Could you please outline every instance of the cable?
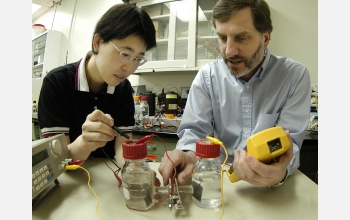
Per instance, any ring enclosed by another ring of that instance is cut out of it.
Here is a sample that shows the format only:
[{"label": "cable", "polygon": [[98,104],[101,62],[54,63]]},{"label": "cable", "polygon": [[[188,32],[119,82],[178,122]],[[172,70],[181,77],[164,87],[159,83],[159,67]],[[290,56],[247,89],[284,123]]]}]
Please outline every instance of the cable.
[{"label": "cable", "polygon": [[174,188],[175,181],[174,181],[176,177],[177,172],[176,171],[176,167],[172,160],[170,158],[167,152],[168,152],[166,146],[165,142],[157,135],[155,135],[150,138],[156,137],[160,139],[164,146],[165,152],[168,158],[171,162],[173,166],[174,172],[174,173],[171,179],[171,183],[168,183],[172,185],[171,190],[163,199],[162,199],[149,208],[145,210],[140,210],[129,207],[127,204],[125,205],[131,210],[137,211],[144,212],[148,211],[152,209],[161,203],[171,195],[172,195]]},{"label": "cable", "polygon": [[221,166],[221,188],[222,204],[222,213],[219,219],[223,219],[222,218],[224,214],[224,201],[223,184],[223,173],[224,167],[228,158],[228,154],[226,149],[223,143],[219,139],[208,136],[205,138],[207,139],[214,143],[215,144],[217,144],[223,147],[224,150],[226,155],[225,159]]},{"label": "cable", "polygon": [[55,17],[58,4],[61,4],[61,0],[59,3],[55,3],[53,0],[53,4],[56,4],[55,12],[54,13],[52,23],[51,30],[52,30]]},{"label": "cable", "polygon": [[101,148],[106,157],[116,166],[119,168],[117,169],[122,169],[110,158],[104,150],[104,147],[103,147]]},{"label": "cable", "polygon": [[88,176],[88,186],[95,196],[96,200],[97,200],[96,211],[100,218],[104,220],[104,219],[98,210],[99,205],[99,201],[98,197],[95,192],[90,185],[90,175],[88,171],[88,170],[83,167],[79,165],[66,165],[65,168],[65,170],[75,170],[79,168],[82,169],[87,172]]}]

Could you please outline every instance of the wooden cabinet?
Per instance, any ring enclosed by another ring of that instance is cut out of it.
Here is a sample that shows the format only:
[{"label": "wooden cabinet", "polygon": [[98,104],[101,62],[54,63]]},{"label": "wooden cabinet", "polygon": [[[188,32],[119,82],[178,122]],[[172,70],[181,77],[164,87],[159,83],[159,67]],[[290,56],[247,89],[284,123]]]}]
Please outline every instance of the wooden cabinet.
[{"label": "wooden cabinet", "polygon": [[61,32],[49,30],[32,39],[32,101],[37,100],[39,97],[41,87],[43,78],[45,77],[48,72],[59,65],[62,38],[62,34]]},{"label": "wooden cabinet", "polygon": [[213,61],[219,56],[216,33],[211,21],[212,13],[212,9],[217,0],[184,0],[180,1],[168,0],[151,0],[145,1],[131,0],[130,3],[136,3],[137,6],[147,11],[151,18],[156,29],[157,47],[151,50],[146,53],[146,58],[148,62],[137,69],[135,73],[174,71],[182,71],[197,70],[206,63]]}]

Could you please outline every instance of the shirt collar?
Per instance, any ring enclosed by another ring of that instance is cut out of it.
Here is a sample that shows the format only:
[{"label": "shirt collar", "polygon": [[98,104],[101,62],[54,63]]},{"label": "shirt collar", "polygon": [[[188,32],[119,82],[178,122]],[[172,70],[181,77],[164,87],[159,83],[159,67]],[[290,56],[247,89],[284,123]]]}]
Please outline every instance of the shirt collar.
[{"label": "shirt collar", "polygon": [[[92,56],[92,52],[90,50],[89,52],[85,54],[85,55],[78,64],[77,71],[78,77],[76,77],[77,81],[76,83],[78,91],[89,92],[89,87],[86,75],[85,62],[88,59]],[[115,86],[111,86],[109,85],[108,84],[106,93],[111,94],[113,94],[115,90]]]},{"label": "shirt collar", "polygon": [[268,66],[271,55],[271,54],[268,48],[266,48],[265,51],[265,57],[263,62],[259,68],[256,74],[254,75],[257,77],[259,77],[260,81],[265,74],[267,67]]}]

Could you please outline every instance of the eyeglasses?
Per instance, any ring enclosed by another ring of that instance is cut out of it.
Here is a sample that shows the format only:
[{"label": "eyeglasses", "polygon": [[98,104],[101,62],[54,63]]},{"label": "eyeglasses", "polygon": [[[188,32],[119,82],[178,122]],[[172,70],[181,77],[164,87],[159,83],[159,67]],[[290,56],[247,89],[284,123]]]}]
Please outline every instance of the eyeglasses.
[{"label": "eyeglasses", "polygon": [[120,54],[120,60],[123,62],[128,62],[132,60],[134,60],[134,63],[138,66],[140,66],[146,63],[147,61],[146,59],[142,58],[135,57],[131,57],[131,54],[129,54],[126,52],[122,51],[115,45],[110,41],[108,42],[111,43]]}]

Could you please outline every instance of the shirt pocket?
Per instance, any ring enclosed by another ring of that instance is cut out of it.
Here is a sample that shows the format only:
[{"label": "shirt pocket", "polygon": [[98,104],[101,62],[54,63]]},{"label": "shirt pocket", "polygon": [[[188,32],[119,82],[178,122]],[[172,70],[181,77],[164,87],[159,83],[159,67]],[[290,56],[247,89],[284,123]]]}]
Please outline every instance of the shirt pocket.
[{"label": "shirt pocket", "polygon": [[253,132],[253,134],[257,133],[268,128],[274,127],[276,125],[278,117],[279,117],[279,113],[274,113],[276,114],[259,114],[259,119],[258,117],[257,123]]}]

